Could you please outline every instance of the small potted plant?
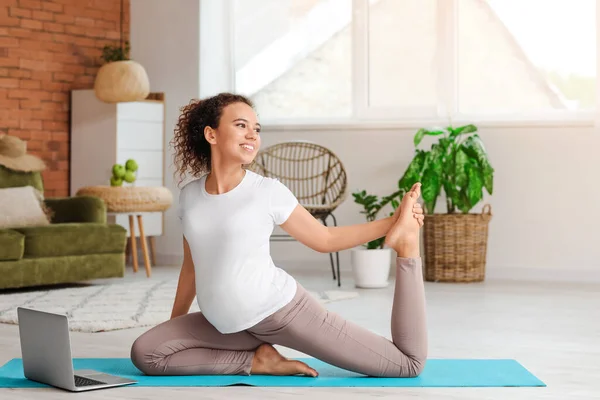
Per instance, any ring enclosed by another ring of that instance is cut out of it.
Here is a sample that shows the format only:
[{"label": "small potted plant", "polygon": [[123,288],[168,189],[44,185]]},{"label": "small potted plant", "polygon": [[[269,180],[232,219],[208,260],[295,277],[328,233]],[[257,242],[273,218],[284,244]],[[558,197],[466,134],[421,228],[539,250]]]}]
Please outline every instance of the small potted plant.
[{"label": "small potted plant", "polygon": [[[354,280],[357,287],[364,288],[382,288],[387,286],[392,258],[392,249],[384,246],[385,242],[385,236],[369,242],[357,248],[352,249],[351,254],[351,262]],[[375,220],[380,212],[386,205],[391,204],[393,209],[390,213],[390,217],[398,206],[404,192],[403,190],[399,190],[391,195],[380,198],[378,196],[369,194],[364,190],[353,193],[354,202],[363,206],[361,214],[365,214],[367,221],[371,221]]]},{"label": "small potted plant", "polygon": [[[491,207],[486,204],[480,213],[470,213],[472,209],[483,200],[484,190],[492,195],[494,171],[481,138],[477,133],[478,128],[474,125],[470,124],[455,128],[451,126],[433,129],[419,129],[414,136],[415,155],[399,182],[399,189],[406,191],[416,182],[421,182],[422,197],[424,204],[425,223],[423,228],[424,266],[426,281],[459,282],[474,282],[484,280],[487,248],[488,227],[491,216]],[[447,206],[445,213],[435,213],[437,201],[443,190]],[[426,136],[434,138],[429,151],[417,148]]]},{"label": "small potted plant", "polygon": [[111,103],[135,101],[143,100],[149,95],[150,91],[149,78],[143,66],[136,62],[129,59],[129,42],[121,42],[121,46],[106,45],[103,49],[102,58],[105,63],[98,71],[95,81],[94,86],[95,93],[97,98],[104,102]]}]

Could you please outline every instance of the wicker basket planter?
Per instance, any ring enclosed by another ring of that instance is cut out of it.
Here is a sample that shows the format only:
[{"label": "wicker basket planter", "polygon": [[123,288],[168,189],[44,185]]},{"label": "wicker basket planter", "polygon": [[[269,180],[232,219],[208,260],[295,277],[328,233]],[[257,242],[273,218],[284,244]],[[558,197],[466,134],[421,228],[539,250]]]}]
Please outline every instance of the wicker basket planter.
[{"label": "wicker basket planter", "polygon": [[157,212],[167,210],[171,205],[173,200],[172,193],[166,187],[142,187],[128,186],[124,187],[102,186],[90,186],[79,189],[76,194],[78,196],[95,196],[103,199],[107,207],[107,211],[115,213],[144,212]]},{"label": "wicker basket planter", "polygon": [[110,62],[102,66],[98,71],[95,81],[94,88],[97,98],[104,102],[111,103],[137,101],[145,99],[148,95],[150,91],[149,78],[144,68],[137,62],[129,60]]},{"label": "wicker basket planter", "polygon": [[424,263],[424,273],[426,281],[443,282],[479,282],[484,280],[487,250],[488,226],[491,219],[491,209],[490,205],[485,205],[481,214],[425,214],[425,223],[423,227]]}]

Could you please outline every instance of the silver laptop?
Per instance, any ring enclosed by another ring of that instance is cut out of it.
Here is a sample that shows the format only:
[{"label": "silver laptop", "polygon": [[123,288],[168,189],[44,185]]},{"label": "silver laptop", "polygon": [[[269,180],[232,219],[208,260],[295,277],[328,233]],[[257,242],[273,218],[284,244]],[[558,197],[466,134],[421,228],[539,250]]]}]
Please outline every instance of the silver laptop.
[{"label": "silver laptop", "polygon": [[18,307],[17,311],[24,375],[28,379],[71,391],[85,391],[120,386],[137,383],[136,381],[91,370],[80,370],[74,371],[71,352],[69,325],[67,316],[22,307]]}]

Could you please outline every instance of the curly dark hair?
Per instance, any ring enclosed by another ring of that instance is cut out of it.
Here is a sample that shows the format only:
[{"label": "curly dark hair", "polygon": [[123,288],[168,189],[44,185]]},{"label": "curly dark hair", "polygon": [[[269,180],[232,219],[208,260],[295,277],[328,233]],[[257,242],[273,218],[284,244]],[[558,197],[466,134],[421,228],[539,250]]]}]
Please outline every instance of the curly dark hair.
[{"label": "curly dark hair", "polygon": [[254,108],[253,102],[245,96],[231,93],[221,93],[212,97],[201,99],[192,99],[189,104],[181,108],[181,114],[178,119],[171,144],[174,148],[174,162],[176,169],[175,174],[179,174],[180,184],[187,172],[194,177],[210,172],[211,164],[211,148],[204,135],[204,128],[209,126],[216,130],[219,125],[223,109],[233,103],[242,102]]}]

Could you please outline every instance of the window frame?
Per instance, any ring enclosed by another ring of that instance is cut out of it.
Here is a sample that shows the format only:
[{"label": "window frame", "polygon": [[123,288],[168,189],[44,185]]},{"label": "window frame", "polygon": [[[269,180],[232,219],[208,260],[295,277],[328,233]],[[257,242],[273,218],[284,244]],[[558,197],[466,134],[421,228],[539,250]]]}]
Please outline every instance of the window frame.
[{"label": "window frame", "polygon": [[[417,128],[424,126],[445,126],[449,124],[475,123],[485,126],[553,126],[596,127],[600,126],[600,63],[596,62],[596,105],[594,111],[549,111],[514,113],[484,113],[470,114],[460,113],[458,109],[458,37],[457,32],[458,16],[458,0],[437,0],[438,5],[436,18],[438,22],[436,57],[446,61],[437,64],[438,88],[440,103],[431,107],[370,107],[368,103],[369,95],[368,81],[369,77],[369,5],[372,0],[350,0],[352,4],[351,30],[352,34],[351,74],[352,96],[352,108],[350,117],[322,118],[294,118],[276,119],[262,118],[261,122],[265,131],[302,129],[307,130],[350,129],[355,127],[359,129]],[[235,46],[235,24],[233,13],[235,0],[228,0],[229,29],[228,33],[229,52],[231,59],[229,66],[232,91],[236,90],[236,74],[234,62]],[[598,60],[600,41],[600,0],[596,0],[596,59]]]}]

